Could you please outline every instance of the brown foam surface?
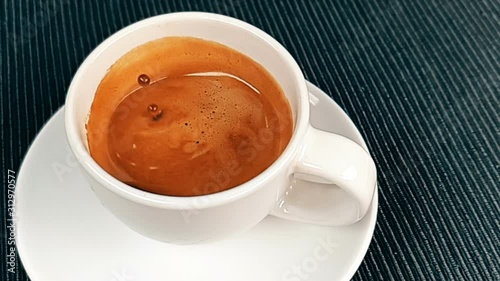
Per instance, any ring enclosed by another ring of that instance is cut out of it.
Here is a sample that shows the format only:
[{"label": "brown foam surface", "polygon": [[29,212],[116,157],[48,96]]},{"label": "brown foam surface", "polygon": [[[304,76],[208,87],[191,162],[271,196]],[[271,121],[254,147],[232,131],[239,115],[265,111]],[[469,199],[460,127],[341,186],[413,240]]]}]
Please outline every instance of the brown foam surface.
[{"label": "brown foam surface", "polygon": [[[213,193],[236,186],[249,180],[263,171],[277,159],[288,143],[292,133],[293,125],[290,107],[280,87],[266,70],[246,56],[220,44],[199,39],[184,37],[167,37],[143,45],[128,53],[112,66],[97,90],[87,127],[89,146],[92,157],[109,173],[123,182],[144,190],[160,194],[175,196],[189,196]],[[144,73],[151,84],[143,83],[144,87],[139,86],[138,77]]]}]

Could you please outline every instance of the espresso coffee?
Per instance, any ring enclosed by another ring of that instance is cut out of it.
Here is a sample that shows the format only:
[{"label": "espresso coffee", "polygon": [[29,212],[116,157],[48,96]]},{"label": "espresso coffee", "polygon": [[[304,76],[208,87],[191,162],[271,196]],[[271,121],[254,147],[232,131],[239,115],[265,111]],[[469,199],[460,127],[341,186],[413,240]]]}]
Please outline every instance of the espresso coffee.
[{"label": "espresso coffee", "polygon": [[215,42],[189,37],[166,37],[136,47],[122,57],[110,68],[97,89],[87,125],[88,144],[91,155],[100,166],[110,174],[125,183],[140,189],[158,194],[174,196],[192,196],[209,194],[229,189],[252,179],[269,167],[282,153],[292,136],[293,124],[291,109],[282,89],[269,72],[259,64],[240,52]]}]

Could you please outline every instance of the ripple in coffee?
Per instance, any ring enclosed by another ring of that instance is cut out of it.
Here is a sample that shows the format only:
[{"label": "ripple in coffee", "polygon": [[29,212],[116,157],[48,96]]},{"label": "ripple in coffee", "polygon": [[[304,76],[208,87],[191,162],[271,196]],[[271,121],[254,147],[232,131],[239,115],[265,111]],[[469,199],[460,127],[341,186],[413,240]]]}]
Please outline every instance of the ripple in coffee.
[{"label": "ripple in coffee", "polygon": [[231,48],[215,42],[189,37],[166,37],[142,45],[131,50],[112,65],[98,87],[92,106],[87,126],[88,143],[91,155],[100,166],[110,174],[124,183],[145,191],[170,196],[192,196],[209,194],[229,189],[251,180],[270,166],[281,154],[290,140],[293,129],[292,115],[289,103],[279,85],[268,71],[249,57]]}]

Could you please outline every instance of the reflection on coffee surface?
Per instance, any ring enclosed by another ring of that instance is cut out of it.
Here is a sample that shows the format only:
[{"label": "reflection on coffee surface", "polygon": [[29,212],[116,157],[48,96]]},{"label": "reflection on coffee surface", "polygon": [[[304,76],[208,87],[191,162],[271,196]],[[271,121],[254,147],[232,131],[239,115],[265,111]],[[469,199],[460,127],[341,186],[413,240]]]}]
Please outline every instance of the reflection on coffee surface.
[{"label": "reflection on coffee surface", "polygon": [[281,154],[290,140],[294,128],[290,106],[280,86],[262,66],[245,55],[218,43],[190,37],[166,37],[142,45],[125,54],[111,67],[98,87],[92,106],[87,126],[87,134],[90,153],[103,169],[121,181],[137,188],[158,194],[174,196],[189,196],[209,194],[229,189],[250,180],[268,168]]}]

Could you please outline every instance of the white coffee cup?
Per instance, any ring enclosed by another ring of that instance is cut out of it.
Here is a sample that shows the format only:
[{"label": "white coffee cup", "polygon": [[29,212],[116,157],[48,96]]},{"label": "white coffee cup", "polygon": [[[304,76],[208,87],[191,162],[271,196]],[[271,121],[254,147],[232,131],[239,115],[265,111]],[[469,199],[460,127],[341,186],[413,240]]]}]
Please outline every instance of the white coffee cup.
[{"label": "white coffee cup", "polygon": [[[65,124],[68,141],[91,187],[104,206],[129,228],[147,237],[171,243],[184,244],[222,238],[230,234],[248,230],[269,214],[297,221],[333,226],[354,223],[363,217],[371,203],[376,183],[376,168],[369,154],[359,146],[345,137],[312,128],[309,119],[309,97],[305,79],[296,62],[283,46],[266,33],[251,25],[236,19],[216,14],[193,12],[167,14],[150,18],[124,28],[103,42],[88,56],[75,75],[68,91],[65,108]],[[87,141],[86,123],[97,87],[111,65],[133,48],[152,40],[169,36],[191,36],[218,42],[244,53],[265,67],[280,84],[290,103],[294,119],[294,133],[287,147],[279,158],[261,174],[245,183],[225,191],[202,196],[184,197],[165,196],[146,192],[124,184],[103,170],[90,156]],[[334,198],[325,198],[325,193],[310,193],[306,191],[292,197],[287,195],[294,177],[316,182],[329,184],[328,188],[342,190],[335,196],[346,196],[345,200],[350,200],[356,203],[354,208],[335,209],[336,213],[326,216],[317,216],[302,204],[302,199],[317,200],[327,214],[332,213],[328,202]]]}]

